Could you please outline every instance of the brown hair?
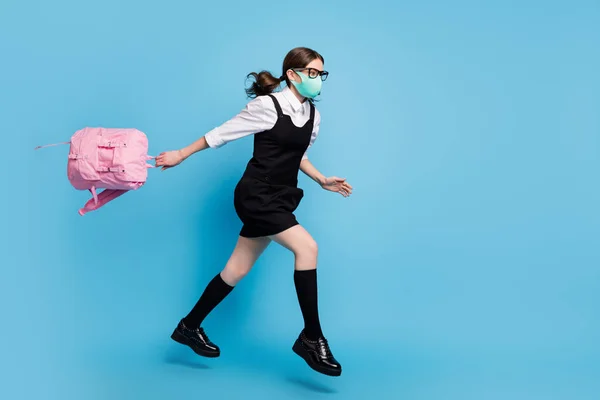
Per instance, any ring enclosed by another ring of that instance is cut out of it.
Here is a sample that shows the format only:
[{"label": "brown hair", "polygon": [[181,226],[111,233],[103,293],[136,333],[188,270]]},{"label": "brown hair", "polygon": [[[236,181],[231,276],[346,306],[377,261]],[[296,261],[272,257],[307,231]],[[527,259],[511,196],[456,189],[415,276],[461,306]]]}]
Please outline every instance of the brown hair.
[{"label": "brown hair", "polygon": [[247,79],[253,77],[254,81],[249,88],[245,89],[247,95],[252,98],[258,96],[271,94],[284,80],[289,85],[290,83],[286,74],[287,70],[295,68],[301,68],[305,67],[314,60],[318,58],[324,63],[324,59],[317,51],[304,47],[298,47],[289,51],[284,59],[282,69],[282,76],[277,78],[268,71],[264,70],[258,73],[254,72],[247,75]]}]

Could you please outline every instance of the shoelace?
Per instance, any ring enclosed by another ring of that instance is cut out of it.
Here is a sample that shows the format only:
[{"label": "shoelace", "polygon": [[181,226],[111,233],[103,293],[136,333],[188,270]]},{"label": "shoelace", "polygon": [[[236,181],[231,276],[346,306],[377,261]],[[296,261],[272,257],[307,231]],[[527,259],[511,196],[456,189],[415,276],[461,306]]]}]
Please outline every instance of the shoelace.
[{"label": "shoelace", "polygon": [[197,328],[199,329],[197,330],[200,335],[201,335],[208,343],[209,339],[207,335],[202,327],[199,327],[201,328]]},{"label": "shoelace", "polygon": [[206,343],[210,342],[210,340],[202,327],[200,327],[193,330],[191,329],[187,329],[193,332],[196,332]]},{"label": "shoelace", "polygon": [[318,342],[318,346],[321,354],[327,358],[330,358],[332,355],[330,348],[329,348],[327,339],[323,338],[319,338]]}]

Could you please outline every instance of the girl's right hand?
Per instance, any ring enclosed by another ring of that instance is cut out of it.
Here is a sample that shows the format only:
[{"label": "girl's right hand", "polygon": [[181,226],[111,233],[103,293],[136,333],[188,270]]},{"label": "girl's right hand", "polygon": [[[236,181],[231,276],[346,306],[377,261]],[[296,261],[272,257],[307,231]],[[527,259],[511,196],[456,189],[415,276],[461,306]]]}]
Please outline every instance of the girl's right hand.
[{"label": "girl's right hand", "polygon": [[183,155],[181,150],[174,151],[169,151],[160,153],[156,158],[156,167],[163,167],[160,169],[165,170],[171,168],[178,165],[185,159]]}]

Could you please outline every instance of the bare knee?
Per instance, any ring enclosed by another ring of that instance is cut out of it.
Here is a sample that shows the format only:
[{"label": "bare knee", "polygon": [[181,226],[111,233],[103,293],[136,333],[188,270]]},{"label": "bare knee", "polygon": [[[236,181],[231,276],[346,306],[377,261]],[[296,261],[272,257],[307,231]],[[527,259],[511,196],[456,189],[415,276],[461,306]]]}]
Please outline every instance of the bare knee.
[{"label": "bare knee", "polygon": [[318,245],[316,241],[312,239],[304,240],[302,244],[297,246],[294,250],[296,261],[296,266],[300,268],[312,268],[316,267],[317,260],[318,256]]},{"label": "bare knee", "polygon": [[222,278],[225,282],[231,286],[234,286],[240,281],[248,274],[252,267],[252,265],[247,264],[249,263],[236,262],[236,260],[230,260],[226,265],[224,269],[221,274]]},{"label": "bare knee", "polygon": [[317,242],[313,239],[312,239],[310,240],[309,240],[306,246],[306,250],[308,254],[315,257],[315,259],[318,255],[318,246]]},{"label": "bare knee", "polygon": [[240,237],[237,244],[224,269],[221,273],[221,276],[224,281],[231,286],[234,286],[247,275],[260,255],[270,243],[270,239],[263,238],[255,239],[249,239]]}]

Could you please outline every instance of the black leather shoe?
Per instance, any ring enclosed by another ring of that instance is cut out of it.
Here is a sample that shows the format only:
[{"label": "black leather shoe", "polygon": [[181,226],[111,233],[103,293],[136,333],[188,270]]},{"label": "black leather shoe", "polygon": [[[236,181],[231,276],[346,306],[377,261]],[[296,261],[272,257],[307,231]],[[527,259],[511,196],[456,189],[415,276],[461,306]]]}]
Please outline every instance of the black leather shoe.
[{"label": "black leather shoe", "polygon": [[320,337],[317,341],[311,341],[307,339],[303,331],[302,331],[293,346],[293,351],[305,360],[308,365],[314,370],[323,374],[331,376],[341,376],[341,365],[332,354],[327,341],[324,337]]},{"label": "black leather shoe", "polygon": [[171,336],[172,339],[181,344],[186,345],[192,349],[197,354],[206,357],[219,357],[220,353],[219,347],[210,341],[210,340],[202,328],[192,329],[187,328],[181,320]]}]

